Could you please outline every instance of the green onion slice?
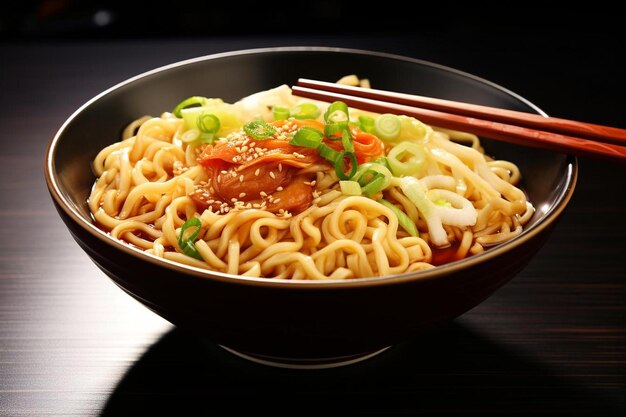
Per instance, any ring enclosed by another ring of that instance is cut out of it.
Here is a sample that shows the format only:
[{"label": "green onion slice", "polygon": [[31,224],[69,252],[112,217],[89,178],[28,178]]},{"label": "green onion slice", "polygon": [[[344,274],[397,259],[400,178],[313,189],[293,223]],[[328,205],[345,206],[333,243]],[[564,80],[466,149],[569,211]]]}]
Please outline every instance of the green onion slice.
[{"label": "green onion slice", "polygon": [[182,118],[182,114],[181,111],[186,108],[197,106],[202,106],[206,104],[208,99],[206,97],[198,96],[193,96],[186,99],[181,102],[173,109],[172,113],[178,118]]},{"label": "green onion slice", "polygon": [[244,132],[254,139],[260,140],[267,139],[275,134],[275,129],[270,125],[266,122],[262,120],[254,120],[247,123],[243,126]]},{"label": "green onion slice", "polygon": [[401,120],[398,116],[391,114],[384,114],[376,118],[375,123],[375,131],[378,137],[384,140],[393,140],[399,137],[400,135],[402,125]]},{"label": "green onion slice", "polygon": [[339,122],[335,123],[326,123],[324,129],[324,133],[328,139],[333,140],[338,140],[342,138],[344,132],[349,132],[349,124],[346,122]]},{"label": "green onion slice", "polygon": [[362,193],[360,184],[358,182],[349,180],[341,180],[343,181],[339,181],[340,187],[342,194],[346,195],[351,196],[361,195]]},{"label": "green onion slice", "polygon": [[342,144],[344,148],[345,151],[350,152],[355,152],[354,144],[353,143],[351,134],[349,130],[345,130],[342,135]]},{"label": "green onion slice", "polygon": [[[201,260],[203,259],[197,250],[194,243],[198,236],[201,229],[201,223],[200,219],[196,217],[192,217],[185,222],[182,226],[178,241],[179,246],[184,253],[189,256],[197,259]],[[196,228],[190,233],[186,230],[190,228]]]},{"label": "green onion slice", "polygon": [[217,133],[220,129],[221,125],[219,118],[213,114],[208,113],[204,112],[199,115],[196,122],[198,128],[201,132],[211,134]]},{"label": "green onion slice", "polygon": [[290,112],[291,117],[298,119],[316,119],[320,116],[321,112],[318,106],[312,103],[302,103],[297,106],[293,108]]},{"label": "green onion slice", "polygon": [[423,165],[425,160],[425,154],[423,146],[412,142],[406,141],[398,144],[389,152],[387,159],[392,172],[396,176],[400,176],[413,175],[419,172]]},{"label": "green onion slice", "polygon": [[395,205],[388,201],[380,198],[379,203],[380,203],[394,212],[394,213],[398,219],[398,224],[412,236],[417,237],[418,235],[418,231],[415,223],[411,219],[408,215]]},{"label": "green onion slice", "polygon": [[371,181],[362,187],[362,192],[365,196],[370,197],[375,194],[383,190],[385,186],[386,179],[383,174],[377,173]]},{"label": "green onion slice", "polygon": [[391,170],[387,157],[380,157],[371,162],[379,164],[383,166],[389,170]]},{"label": "green onion slice", "polygon": [[336,151],[323,143],[321,143],[317,148],[318,153],[321,157],[325,159],[334,165],[339,159],[341,157],[341,153],[337,151]]},{"label": "green onion slice", "polygon": [[215,136],[216,137],[214,133],[201,133],[199,143],[211,144],[215,140]]},{"label": "green onion slice", "polygon": [[[357,168],[357,163],[355,154],[352,152],[347,152],[345,151],[340,153],[340,157],[334,162],[335,171],[337,175],[340,180],[348,180],[352,178],[356,172]],[[350,171],[346,174],[344,170],[344,162],[347,157],[350,163]]]},{"label": "green onion slice", "polygon": [[345,123],[349,122],[349,116],[348,107],[346,103],[340,101],[336,101],[331,103],[328,108],[324,115],[324,119],[326,123],[332,123],[345,122]]},{"label": "green onion slice", "polygon": [[275,120],[285,120],[289,118],[290,116],[290,112],[288,108],[280,106],[274,106],[272,110],[273,112],[273,116]]},{"label": "green onion slice", "polygon": [[375,129],[375,121],[373,118],[365,116],[359,116],[359,126],[362,131],[369,133],[373,133]]},{"label": "green onion slice", "polygon": [[356,173],[352,179],[359,182],[363,186],[365,186],[380,176],[377,175],[382,175],[383,180],[384,179],[382,187],[378,191],[386,189],[391,183],[393,176],[389,169],[388,169],[383,165],[376,163],[371,162],[360,165]]},{"label": "green onion slice", "polygon": [[297,131],[292,139],[289,143],[293,145],[305,147],[310,148],[317,148],[322,142],[323,138],[323,134],[318,130],[314,128],[310,127],[304,126]]}]

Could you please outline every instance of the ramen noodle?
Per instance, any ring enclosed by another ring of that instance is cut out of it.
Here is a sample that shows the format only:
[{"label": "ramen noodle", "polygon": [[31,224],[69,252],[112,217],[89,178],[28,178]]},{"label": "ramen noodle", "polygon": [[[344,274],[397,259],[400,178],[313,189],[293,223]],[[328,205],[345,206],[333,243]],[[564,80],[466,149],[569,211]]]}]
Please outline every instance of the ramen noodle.
[{"label": "ramen noodle", "polygon": [[407,116],[373,114],[349,108],[342,102],[324,103],[296,98],[286,85],[246,97],[233,104],[203,97],[191,97],[159,117],[141,117],[125,128],[121,140],[99,151],[92,165],[97,178],[87,201],[95,222],[111,236],[156,257],[199,268],[235,275],[278,279],[337,280],[400,274],[430,268],[442,262],[438,256],[445,251],[450,260],[461,259],[516,237],[535,211],[519,187],[521,173],[515,164],[486,156],[476,135],[431,127]]}]

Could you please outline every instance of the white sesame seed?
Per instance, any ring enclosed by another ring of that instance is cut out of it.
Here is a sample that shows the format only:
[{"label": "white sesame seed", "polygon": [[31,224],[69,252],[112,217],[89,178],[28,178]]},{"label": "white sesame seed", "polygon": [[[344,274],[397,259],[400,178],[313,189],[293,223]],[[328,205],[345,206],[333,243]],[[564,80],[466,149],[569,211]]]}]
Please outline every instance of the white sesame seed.
[{"label": "white sesame seed", "polygon": [[317,185],[316,184],[316,180],[312,180],[314,181],[311,181],[310,185],[313,186]]},{"label": "white sesame seed", "polygon": [[241,182],[245,181],[244,180],[244,175],[242,175],[244,174],[240,175],[239,180]]},{"label": "white sesame seed", "polygon": [[256,144],[255,142],[251,142],[250,144],[249,142],[249,146],[252,148],[253,148],[257,145]]},{"label": "white sesame seed", "polygon": [[234,170],[231,171],[231,176],[234,177],[238,176],[237,175],[237,172]]},{"label": "white sesame seed", "polygon": [[273,171],[270,171],[269,174],[269,176],[273,179],[277,178],[276,177]]},{"label": "white sesame seed", "polygon": [[221,174],[226,175],[227,173],[227,171],[226,170],[222,170],[221,172],[220,170]]},{"label": "white sesame seed", "polygon": [[237,198],[233,197],[232,199],[231,197],[231,202],[233,202],[234,203],[238,201]]},{"label": "white sesame seed", "polygon": [[255,152],[253,156],[255,159],[258,158],[259,154],[258,156],[258,153]]},{"label": "white sesame seed", "polygon": [[282,172],[283,166],[282,168],[282,163],[279,163],[278,166],[279,172]]},{"label": "white sesame seed", "polygon": [[263,191],[262,190],[259,194],[263,197],[267,197],[267,193]]},{"label": "white sesame seed", "polygon": [[247,193],[243,192],[239,194],[239,198],[243,198],[247,195],[245,194]]},{"label": "white sesame seed", "polygon": [[259,176],[260,174],[260,170],[258,167],[255,172],[255,176]]},{"label": "white sesame seed", "polygon": [[260,208],[261,206],[262,205],[258,203],[254,203],[253,206],[255,208]]},{"label": "white sesame seed", "polygon": [[273,203],[279,203],[280,202],[280,198],[277,198],[273,200]]},{"label": "white sesame seed", "polygon": [[281,186],[280,186],[276,188],[276,191],[283,191],[283,187]]}]

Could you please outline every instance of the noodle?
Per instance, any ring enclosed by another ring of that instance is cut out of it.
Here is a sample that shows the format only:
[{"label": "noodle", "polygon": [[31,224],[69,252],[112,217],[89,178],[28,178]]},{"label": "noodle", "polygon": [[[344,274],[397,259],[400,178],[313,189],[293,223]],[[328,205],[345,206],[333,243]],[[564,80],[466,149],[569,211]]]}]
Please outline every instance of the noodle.
[{"label": "noodle", "polygon": [[[189,132],[186,120],[164,112],[159,118],[141,117],[126,128],[120,141],[101,150],[92,163],[97,178],[87,201],[94,220],[113,237],[157,257],[192,266],[230,274],[254,277],[323,280],[383,276],[416,271],[433,267],[433,250],[450,245],[455,247],[455,260],[484,251],[486,247],[507,241],[520,234],[535,210],[517,185],[521,178],[520,170],[512,162],[492,160],[484,155],[478,138],[472,134],[423,126],[423,137],[407,139],[419,144],[424,154],[419,171],[413,175],[393,175],[386,187],[370,196],[345,194],[337,170],[306,149],[287,155],[291,158],[271,167],[259,163],[249,170],[254,181],[244,180],[243,165],[230,167],[219,159],[213,171],[206,166],[206,157],[214,146],[187,140],[188,136],[197,137],[197,132]],[[258,159],[274,151],[235,128],[219,141],[240,152],[232,159],[243,158],[251,151]],[[197,236],[192,244],[197,256],[191,256],[181,245],[187,221],[193,218],[200,219]],[[288,140],[302,123],[290,119],[273,125],[278,129],[274,139]],[[281,181],[274,194],[260,190],[257,198],[252,198],[250,189],[255,181]],[[286,208],[287,188],[296,182],[300,185],[296,196],[307,203]],[[295,97],[271,90],[274,103],[293,105]],[[220,200],[215,197],[233,188],[241,191]],[[418,233],[412,236],[406,226],[406,222],[415,223]],[[379,202],[380,197],[389,202],[404,216]],[[251,112],[250,97],[242,100],[246,112]],[[384,144],[383,156],[396,145],[392,142]],[[359,163],[367,172],[372,159]],[[361,149],[370,149],[373,144],[364,142]]]}]

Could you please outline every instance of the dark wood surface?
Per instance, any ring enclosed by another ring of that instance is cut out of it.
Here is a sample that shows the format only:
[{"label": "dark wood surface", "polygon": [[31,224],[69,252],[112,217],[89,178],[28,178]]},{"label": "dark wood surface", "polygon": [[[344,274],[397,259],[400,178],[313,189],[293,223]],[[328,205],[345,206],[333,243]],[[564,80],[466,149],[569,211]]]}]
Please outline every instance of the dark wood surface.
[{"label": "dark wood surface", "polygon": [[135,74],[177,60],[220,51],[272,45],[331,45],[397,52],[451,66],[488,78],[530,99],[552,115],[625,128],[624,103],[626,84],[618,55],[621,41],[605,34],[588,34],[575,39],[563,34],[515,39],[496,39],[475,33],[468,37],[350,37],[332,38],[174,40],[0,44],[0,267],[0,416],[44,416],[151,415],[156,411],[194,409],[182,415],[213,414],[218,411],[356,412],[389,414],[440,413],[494,415],[594,415],[626,412],[626,249],[624,229],[626,165],[580,159],[580,182],[571,203],[549,242],[526,269],[491,298],[448,325],[392,349],[362,364],[326,371],[287,371],[248,363],[211,344],[178,330],[128,297],[97,269],[71,238],[52,206],[43,178],[43,155],[49,138],[73,110],[100,91]]}]

